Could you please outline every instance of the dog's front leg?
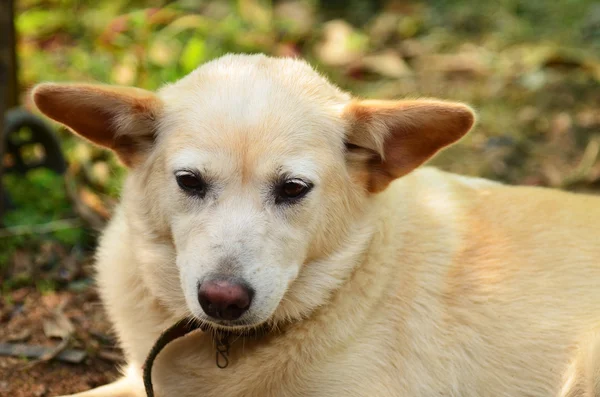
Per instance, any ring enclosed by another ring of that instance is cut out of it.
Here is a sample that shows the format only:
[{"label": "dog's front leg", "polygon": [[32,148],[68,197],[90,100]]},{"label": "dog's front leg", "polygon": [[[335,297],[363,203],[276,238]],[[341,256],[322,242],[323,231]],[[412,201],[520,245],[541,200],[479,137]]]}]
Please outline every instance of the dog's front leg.
[{"label": "dog's front leg", "polygon": [[141,376],[131,365],[126,372],[125,376],[115,382],[102,386],[83,392],[61,397],[145,397],[146,395]]}]

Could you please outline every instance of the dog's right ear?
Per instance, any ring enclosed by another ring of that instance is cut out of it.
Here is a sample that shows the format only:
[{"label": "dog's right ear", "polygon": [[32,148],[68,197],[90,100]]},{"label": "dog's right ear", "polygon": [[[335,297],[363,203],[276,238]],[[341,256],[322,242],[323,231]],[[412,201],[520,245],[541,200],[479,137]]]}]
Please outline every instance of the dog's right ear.
[{"label": "dog's right ear", "polygon": [[42,83],[34,88],[32,92],[33,101],[41,112],[50,118],[66,126],[77,134],[82,136],[96,144],[113,150],[125,165],[131,167],[139,163],[153,144],[156,130],[157,120],[161,112],[162,106],[161,100],[151,92],[136,88],[85,84],[70,84]]}]

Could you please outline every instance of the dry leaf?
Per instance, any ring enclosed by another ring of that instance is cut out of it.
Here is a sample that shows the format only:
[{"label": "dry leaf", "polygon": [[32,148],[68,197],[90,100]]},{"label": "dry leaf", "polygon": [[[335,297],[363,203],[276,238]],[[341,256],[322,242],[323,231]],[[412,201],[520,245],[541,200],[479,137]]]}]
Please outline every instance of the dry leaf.
[{"label": "dry leaf", "polygon": [[89,208],[93,209],[95,213],[106,219],[110,218],[110,212],[104,205],[100,197],[90,190],[84,187],[79,190],[79,197],[82,203],[83,203]]},{"label": "dry leaf", "polygon": [[11,342],[22,342],[26,341],[31,338],[31,331],[29,328],[25,328],[17,332],[9,334],[6,338],[6,341]]},{"label": "dry leaf", "polygon": [[419,58],[419,64],[422,70],[442,73],[447,75],[456,74],[475,76],[487,76],[490,72],[490,68],[479,53],[472,51],[453,54],[428,55]]},{"label": "dry leaf", "polygon": [[66,339],[70,337],[74,331],[74,327],[70,320],[63,314],[62,309],[58,309],[53,311],[51,317],[44,320],[43,325],[44,334],[49,338],[55,338]]},{"label": "dry leaf", "polygon": [[274,9],[274,13],[277,18],[286,22],[286,29],[292,34],[298,36],[304,36],[309,34],[313,28],[314,24],[314,9],[307,1],[286,1],[277,4]]},{"label": "dry leaf", "polygon": [[320,60],[324,63],[333,66],[338,66],[347,65],[357,60],[363,55],[366,48],[367,39],[359,33],[348,23],[342,20],[335,20],[325,23],[323,30],[323,38],[315,47],[315,51]]},{"label": "dry leaf", "polygon": [[412,71],[398,53],[392,50],[387,50],[380,53],[371,55],[366,57],[362,60],[363,67],[372,72],[374,72],[382,76],[392,78],[398,78],[412,74]]}]

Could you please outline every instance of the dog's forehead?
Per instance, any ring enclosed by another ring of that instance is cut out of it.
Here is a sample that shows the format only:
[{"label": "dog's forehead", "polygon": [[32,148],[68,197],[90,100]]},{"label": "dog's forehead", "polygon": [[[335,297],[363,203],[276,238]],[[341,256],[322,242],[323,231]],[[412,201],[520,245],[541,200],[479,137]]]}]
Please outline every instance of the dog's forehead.
[{"label": "dog's forehead", "polygon": [[345,93],[318,73],[307,63],[301,60],[288,58],[274,58],[261,55],[228,55],[207,63],[201,66],[180,80],[161,89],[160,94],[170,102],[179,98],[194,97],[199,94],[209,94],[210,90],[222,95],[259,90],[256,94],[260,94],[261,88],[274,88],[282,93],[286,92],[295,96],[305,97],[324,103],[330,103],[347,102],[350,98],[349,94]]},{"label": "dog's forehead", "polygon": [[296,168],[311,169],[308,152],[315,156],[340,145],[344,134],[343,123],[339,114],[349,99],[347,95],[330,84],[303,62],[251,56],[232,56],[204,66],[177,83],[161,90],[160,95],[165,105],[162,127],[172,162],[179,164],[201,158],[217,161],[221,158],[242,159],[245,167],[254,167],[258,164],[283,167],[282,162],[295,163]]},{"label": "dog's forehead", "polygon": [[237,55],[224,57],[202,66],[176,83],[164,87],[159,93],[164,105],[163,127],[190,130],[206,135],[205,139],[210,139],[211,133],[254,133],[256,139],[260,138],[259,133],[273,139],[283,135],[303,130],[308,134],[334,119],[338,118],[345,104],[349,102],[349,95],[340,90],[318,74],[305,62],[289,59]]}]

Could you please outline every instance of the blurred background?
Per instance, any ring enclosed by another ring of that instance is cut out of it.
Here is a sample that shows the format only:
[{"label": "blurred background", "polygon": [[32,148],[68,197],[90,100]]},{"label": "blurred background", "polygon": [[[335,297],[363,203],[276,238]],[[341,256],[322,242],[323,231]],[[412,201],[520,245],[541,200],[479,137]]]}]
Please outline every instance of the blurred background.
[{"label": "blurred background", "polygon": [[[35,113],[26,92],[40,81],[76,81],[132,85],[153,90],[186,74],[204,62],[229,52],[259,53],[304,58],[342,87],[362,97],[393,98],[431,96],[468,102],[478,110],[479,122],[474,131],[456,146],[444,152],[431,163],[447,170],[517,184],[548,186],[599,194],[600,188],[600,3],[594,0],[531,1],[527,0],[421,0],[275,1],[249,0],[227,1],[189,0],[166,1],[118,0],[14,0],[20,106]],[[82,390],[107,382],[116,376],[121,357],[95,294],[90,266],[98,232],[109,218],[117,200],[124,171],[111,154],[90,145],[45,120],[58,140],[34,140],[36,127],[23,125],[3,135],[7,150],[0,153],[4,171],[2,178],[4,205],[0,228],[0,356],[0,391],[0,395],[46,396]]]}]

